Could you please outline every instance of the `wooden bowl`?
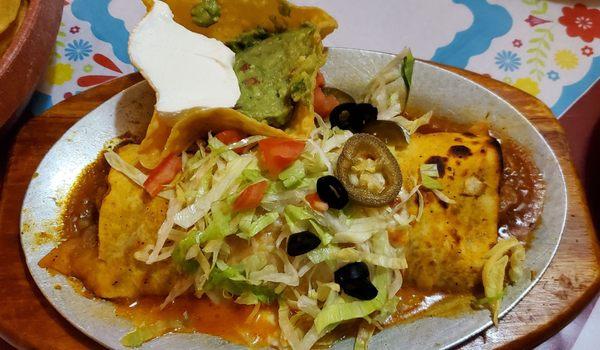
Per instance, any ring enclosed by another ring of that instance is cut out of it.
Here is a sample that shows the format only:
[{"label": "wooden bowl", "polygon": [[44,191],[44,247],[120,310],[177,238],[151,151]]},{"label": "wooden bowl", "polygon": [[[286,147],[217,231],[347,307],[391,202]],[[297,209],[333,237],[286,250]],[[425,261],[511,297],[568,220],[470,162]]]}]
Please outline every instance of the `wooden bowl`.
[{"label": "wooden bowl", "polygon": [[6,52],[0,58],[0,135],[4,134],[17,119],[18,113],[31,96],[41,76],[45,72],[49,58],[54,46],[61,18],[64,0],[29,0],[29,5],[22,24],[16,33]]}]

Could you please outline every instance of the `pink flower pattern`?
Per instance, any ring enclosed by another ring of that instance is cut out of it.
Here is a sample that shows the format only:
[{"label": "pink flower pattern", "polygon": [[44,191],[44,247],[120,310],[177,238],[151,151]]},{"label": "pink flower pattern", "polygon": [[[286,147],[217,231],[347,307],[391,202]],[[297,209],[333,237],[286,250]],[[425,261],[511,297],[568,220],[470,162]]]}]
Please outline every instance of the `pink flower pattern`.
[{"label": "pink flower pattern", "polygon": [[585,45],[587,46],[582,47],[581,50],[582,54],[589,57],[593,55],[594,53],[594,51],[592,47]]}]

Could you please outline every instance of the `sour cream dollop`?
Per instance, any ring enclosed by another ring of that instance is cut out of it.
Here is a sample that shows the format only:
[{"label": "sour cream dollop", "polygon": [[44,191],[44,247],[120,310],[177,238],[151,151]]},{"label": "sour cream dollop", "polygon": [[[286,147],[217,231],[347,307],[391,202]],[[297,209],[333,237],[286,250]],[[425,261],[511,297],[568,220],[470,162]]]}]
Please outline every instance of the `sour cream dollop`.
[{"label": "sour cream dollop", "polygon": [[172,12],[166,3],[156,0],[152,8],[132,32],[129,42],[129,53],[131,61],[153,88],[156,93],[157,102],[155,107],[161,117],[168,119],[177,117],[178,113],[193,108],[233,107],[241,96],[238,81],[233,68],[235,53],[219,41],[191,31],[174,21]]}]

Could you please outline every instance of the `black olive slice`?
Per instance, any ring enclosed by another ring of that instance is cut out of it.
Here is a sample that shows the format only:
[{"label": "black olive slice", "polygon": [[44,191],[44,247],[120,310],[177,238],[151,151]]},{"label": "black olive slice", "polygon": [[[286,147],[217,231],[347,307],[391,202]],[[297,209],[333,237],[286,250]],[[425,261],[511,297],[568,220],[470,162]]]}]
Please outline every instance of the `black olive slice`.
[{"label": "black olive slice", "polygon": [[364,262],[354,262],[343,266],[334,272],[334,279],[337,284],[339,284],[343,291],[347,294],[361,300],[371,300],[377,296],[378,292],[374,285],[371,282],[369,278],[370,277],[368,267]]},{"label": "black olive slice", "polygon": [[329,207],[336,209],[341,209],[345,207],[349,200],[347,191],[341,181],[334,176],[330,175],[321,177],[317,181],[316,187],[318,195],[321,200],[327,203]]},{"label": "black olive slice", "polygon": [[367,103],[342,103],[334,108],[331,112],[329,117],[332,127],[338,126],[337,127],[344,130],[349,130],[355,133],[361,132],[368,123],[377,119],[377,108]]},{"label": "black olive slice", "polygon": [[287,247],[287,251],[288,255],[293,256],[298,256],[309,252],[318,247],[322,243],[319,237],[313,233],[308,231],[304,231],[300,232],[291,234],[288,240]]},{"label": "black olive slice", "polygon": [[367,279],[362,281],[357,281],[357,284],[348,285],[342,290],[347,294],[358,299],[363,300],[372,300],[377,296],[378,292],[377,288],[372,284],[370,280]]},{"label": "black olive slice", "polygon": [[358,133],[362,132],[366,125],[376,120],[377,120],[378,109],[372,105],[368,103],[360,103],[356,105],[355,110],[356,116],[350,119],[351,128],[350,130],[354,133]]},{"label": "black olive slice", "polygon": [[[397,160],[389,150],[384,142],[378,138],[374,136],[366,134],[356,134],[349,139],[345,144],[339,157],[337,162],[336,175],[345,188],[350,198],[355,201],[366,206],[375,207],[384,205],[394,200],[397,196],[401,189],[402,183],[402,175]],[[380,165],[379,171],[385,180],[385,184],[382,190],[378,192],[369,189],[358,184],[353,184],[350,178],[354,171],[351,168],[361,159],[372,159]]]},{"label": "black olive slice", "polygon": [[337,106],[330,112],[329,118],[332,127],[337,127],[343,130],[350,130],[350,120],[352,116],[353,111],[356,104],[351,102],[352,103],[342,103]]}]

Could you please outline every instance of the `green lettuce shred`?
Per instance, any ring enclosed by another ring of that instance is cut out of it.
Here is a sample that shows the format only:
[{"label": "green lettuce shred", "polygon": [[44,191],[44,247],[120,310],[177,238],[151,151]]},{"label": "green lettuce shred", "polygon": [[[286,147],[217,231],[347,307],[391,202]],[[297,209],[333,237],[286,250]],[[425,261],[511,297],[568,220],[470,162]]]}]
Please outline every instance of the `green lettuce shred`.
[{"label": "green lettuce shred", "polygon": [[431,177],[427,175],[421,174],[422,182],[423,186],[429,189],[434,190],[442,190],[443,186],[438,180]]},{"label": "green lettuce shred", "polygon": [[408,98],[412,82],[412,77],[415,60],[415,59],[410,50],[408,50],[407,54],[403,59],[401,74],[406,87],[407,93],[406,95],[408,100]]},{"label": "green lettuce shred", "polygon": [[278,219],[279,214],[275,212],[271,212],[264,215],[261,215],[254,219],[254,213],[255,212],[251,211],[240,215],[243,215],[240,221],[239,228],[241,232],[237,234],[240,238],[249,239],[256,235],[268,226],[274,223]]},{"label": "green lettuce shred", "polygon": [[329,326],[333,324],[359,318],[363,318],[380,309],[384,306],[387,300],[387,287],[390,282],[390,275],[389,270],[377,268],[372,282],[378,291],[378,295],[374,299],[366,301],[354,301],[334,304],[325,306],[315,319],[314,324],[318,332],[321,332]]},{"label": "green lettuce shred", "polygon": [[305,229],[307,224],[307,220],[313,219],[313,215],[305,208],[297,206],[291,205],[287,205],[284,209],[284,217],[286,222],[290,228],[291,232],[298,232]]},{"label": "green lettuce shred", "polygon": [[168,332],[177,330],[178,328],[182,327],[181,321],[160,321],[147,325],[143,325],[126,334],[121,340],[121,344],[126,347],[140,347],[146,342],[153,339],[163,335]]},{"label": "green lettuce shred", "polygon": [[192,273],[196,271],[200,264],[194,259],[186,259],[187,252],[194,245],[199,245],[210,240],[218,239],[222,239],[236,231],[231,226],[231,214],[229,209],[226,213],[226,203],[217,203],[211,207],[212,219],[204,231],[191,231],[187,236],[177,243],[173,251],[172,256],[173,261],[180,267],[183,272]]},{"label": "green lettuce shred", "polygon": [[301,161],[297,160],[292,165],[282,172],[280,173],[278,177],[282,182],[285,188],[291,188],[295,187],[301,183],[306,176],[304,165]]},{"label": "green lettuce shred", "polygon": [[204,289],[208,291],[213,290],[221,289],[238,296],[246,295],[247,299],[247,293],[253,294],[259,302],[269,304],[273,302],[276,298],[275,292],[271,289],[262,285],[254,285],[248,282],[246,278],[238,268],[230,266],[220,260],[211,272],[208,280],[205,285]]},{"label": "green lettuce shred", "polygon": [[261,173],[259,169],[254,169],[249,167],[242,171],[242,178],[246,181],[250,183],[255,183],[265,179],[264,178]]}]

